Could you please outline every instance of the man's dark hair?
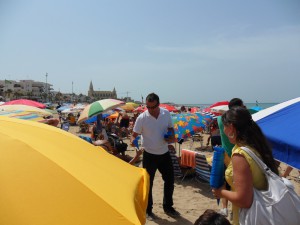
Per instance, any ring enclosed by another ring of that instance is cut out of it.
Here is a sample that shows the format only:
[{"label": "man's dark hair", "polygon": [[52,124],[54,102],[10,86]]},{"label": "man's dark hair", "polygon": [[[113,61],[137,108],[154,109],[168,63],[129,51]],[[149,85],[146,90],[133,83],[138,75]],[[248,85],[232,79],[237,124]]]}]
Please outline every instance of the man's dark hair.
[{"label": "man's dark hair", "polygon": [[243,107],[244,105],[243,101],[239,98],[234,98],[232,99],[231,99],[228,106],[229,108],[230,109],[236,106],[238,106]]},{"label": "man's dark hair", "polygon": [[157,103],[160,103],[159,98],[159,96],[158,95],[154,93],[151,93],[146,97],[146,101],[151,102],[157,101]]}]

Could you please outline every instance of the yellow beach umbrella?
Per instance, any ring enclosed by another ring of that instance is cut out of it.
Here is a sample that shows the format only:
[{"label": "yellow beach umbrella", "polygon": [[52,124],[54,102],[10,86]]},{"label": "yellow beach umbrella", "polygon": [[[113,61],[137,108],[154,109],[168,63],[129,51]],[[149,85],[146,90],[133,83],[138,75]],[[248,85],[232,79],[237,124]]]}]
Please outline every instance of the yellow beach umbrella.
[{"label": "yellow beach umbrella", "polygon": [[0,111],[14,111],[19,110],[28,112],[32,112],[37,113],[41,115],[52,115],[52,112],[48,111],[47,111],[44,109],[42,109],[32,106],[16,104],[17,105],[1,105],[0,107]]},{"label": "yellow beach umbrella", "polygon": [[128,102],[124,105],[119,107],[125,110],[126,111],[132,111],[139,106],[137,103],[132,102]]},{"label": "yellow beach umbrella", "polygon": [[43,124],[30,121],[14,119],[0,116],[0,178],[1,182],[0,189],[0,224],[10,225],[29,224],[50,225],[115,224],[144,224],[149,184],[149,179],[147,173],[144,169],[132,166],[108,153],[101,148],[94,146],[74,135],[57,128]]}]

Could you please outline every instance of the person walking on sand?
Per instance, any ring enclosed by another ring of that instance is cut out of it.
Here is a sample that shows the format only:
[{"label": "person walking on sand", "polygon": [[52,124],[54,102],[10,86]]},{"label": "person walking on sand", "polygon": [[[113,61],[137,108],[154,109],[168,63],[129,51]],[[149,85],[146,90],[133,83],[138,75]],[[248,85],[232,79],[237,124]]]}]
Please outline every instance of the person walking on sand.
[{"label": "person walking on sand", "polygon": [[[150,177],[150,186],[149,191],[147,211],[146,211],[148,220],[154,220],[155,216],[152,211],[153,205],[152,188],[156,170],[160,172],[164,181],[164,186],[163,209],[166,214],[172,217],[176,217],[180,215],[173,207],[174,177],[172,160],[168,148],[168,143],[175,141],[173,125],[170,114],[168,110],[159,107],[160,102],[158,94],[150,93],[146,98],[146,104],[147,110],[138,116],[135,123],[130,141],[132,146],[135,139],[138,135],[142,135],[142,148],[144,148],[143,157],[143,166],[147,171]],[[166,133],[168,133],[168,137],[164,137]]]},{"label": "person walking on sand", "polygon": [[[218,116],[217,119],[217,121],[220,133],[222,146],[224,149],[226,153],[225,158],[226,160],[224,161],[225,165],[225,171],[227,167],[229,165],[231,156],[232,154],[232,150],[234,146],[235,145],[231,143],[229,139],[224,132],[224,126],[222,120],[222,116]],[[228,107],[231,109],[238,106],[246,108],[246,107],[243,102],[240,98],[232,98],[229,103]],[[221,214],[227,217],[228,215],[228,200],[224,198],[222,198],[222,208],[220,211]],[[226,184],[226,189],[229,190],[230,190],[230,186],[229,185],[225,180]]]},{"label": "person walking on sand", "polygon": [[226,170],[225,177],[232,190],[226,190],[224,186],[218,189],[211,189],[216,199],[225,198],[232,202],[233,206],[233,225],[239,225],[239,208],[250,208],[253,200],[253,194],[254,196],[253,188],[260,190],[267,190],[268,184],[265,175],[260,168],[244,149],[247,148],[258,156],[267,166],[271,170],[278,175],[278,166],[272,154],[272,150],[268,143],[268,142],[261,129],[253,120],[251,115],[246,108],[237,106],[230,109],[222,115],[222,120],[224,127],[224,131],[230,142],[235,145],[232,150],[232,154],[231,161]]}]

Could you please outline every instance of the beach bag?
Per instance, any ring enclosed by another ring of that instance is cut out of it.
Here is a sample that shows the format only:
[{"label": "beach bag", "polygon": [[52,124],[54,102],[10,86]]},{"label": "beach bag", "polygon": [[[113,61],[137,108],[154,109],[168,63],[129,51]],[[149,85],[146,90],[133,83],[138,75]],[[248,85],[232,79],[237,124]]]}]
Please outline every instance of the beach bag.
[{"label": "beach bag", "polygon": [[240,225],[296,225],[300,224],[300,198],[294,190],[293,184],[288,180],[277,175],[270,170],[261,159],[254,154],[251,150],[245,147],[241,147],[257,163],[264,173],[266,177],[268,184],[268,190],[258,190],[254,188],[253,192],[254,192],[253,200],[252,204],[250,208],[241,208],[239,214],[239,221]]},{"label": "beach bag", "polygon": [[115,142],[115,147],[119,153],[122,153],[126,151],[128,146],[128,145],[121,140],[119,139],[118,138]]},{"label": "beach bag", "polygon": [[120,153],[124,153],[127,149],[128,145],[121,140],[117,135],[112,133],[108,133],[107,136],[108,134],[108,141],[110,142],[111,146],[113,146],[116,150],[116,151]]}]

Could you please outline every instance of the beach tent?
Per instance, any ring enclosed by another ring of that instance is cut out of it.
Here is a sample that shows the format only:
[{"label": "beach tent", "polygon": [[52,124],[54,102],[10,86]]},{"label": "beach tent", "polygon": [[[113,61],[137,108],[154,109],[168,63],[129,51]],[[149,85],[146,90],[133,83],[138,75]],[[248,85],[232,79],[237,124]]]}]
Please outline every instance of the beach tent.
[{"label": "beach tent", "polygon": [[0,153],[0,178],[1,182],[0,189],[0,224],[10,225],[21,224],[65,225],[70,224],[81,224],[94,225],[102,224],[135,225],[145,224],[145,220],[149,186],[149,178],[145,169],[133,166],[108,153],[104,150],[91,144],[72,134],[51,126],[35,122],[4,117],[0,117],[0,140],[1,144]]},{"label": "beach tent", "polygon": [[300,169],[300,131],[300,97],[276,105],[260,111],[252,115],[253,120],[256,121],[271,144],[272,146],[274,158],[291,166],[295,168]]}]

